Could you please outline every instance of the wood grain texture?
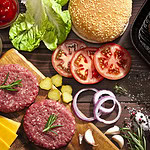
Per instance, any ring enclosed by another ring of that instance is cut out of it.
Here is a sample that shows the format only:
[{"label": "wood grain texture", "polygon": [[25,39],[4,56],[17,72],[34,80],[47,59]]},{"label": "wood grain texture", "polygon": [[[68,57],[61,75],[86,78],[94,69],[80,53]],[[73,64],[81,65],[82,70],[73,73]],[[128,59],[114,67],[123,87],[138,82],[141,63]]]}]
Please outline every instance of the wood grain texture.
[{"label": "wood grain texture", "polygon": [[[91,129],[93,133],[95,140],[98,145],[94,147],[91,147],[92,149],[97,150],[115,150],[119,149],[102,133],[94,124],[82,121],[76,117],[75,116],[76,124],[76,132],[71,141],[66,148],[68,150],[83,150],[88,148],[90,146],[86,146],[82,144],[80,146],[78,139],[78,137],[79,133],[83,135],[87,129]],[[22,55],[16,50],[15,49],[11,49],[4,54],[0,60],[0,65],[13,64],[19,64],[24,67],[30,70],[37,78],[39,82],[46,77],[31,63]],[[17,139],[13,144],[11,148],[13,150],[32,150],[33,148],[28,145],[30,145],[28,139],[27,139],[23,129],[23,127],[21,127],[18,132],[19,135]],[[24,116],[25,111],[24,111],[17,113],[13,113],[14,115],[15,120],[22,122],[23,114]],[[47,92],[43,93],[42,91],[44,90],[40,90],[40,91],[35,102],[46,98],[47,94]],[[71,105],[66,105],[67,108],[72,112]],[[39,148],[33,145],[34,149],[39,149]],[[11,114],[7,114],[7,116],[11,116]],[[22,143],[23,139],[25,140],[24,143]]]},{"label": "wood grain texture", "polygon": [[[142,6],[145,1],[146,0],[133,0],[133,4],[132,15],[130,19],[128,28],[127,29],[123,35],[114,41],[112,41],[118,44],[119,44],[125,48],[130,52],[132,58],[132,62],[131,69],[128,75],[124,78],[120,80],[114,81],[112,81],[105,79],[101,82],[97,84],[93,85],[83,85],[79,83],[73,79],[63,78],[63,83],[66,84],[70,84],[73,88],[73,96],[75,95],[77,91],[83,88],[89,87],[93,87],[99,89],[107,89],[113,91],[113,89],[114,85],[118,84],[128,90],[128,94],[125,96],[118,96],[117,94],[117,99],[121,102],[122,108],[124,108],[125,105],[129,108],[142,109],[148,114],[150,114],[150,89],[149,91],[150,83],[150,68],[137,52],[133,46],[131,42],[130,33],[130,28],[133,23],[134,20]],[[51,60],[52,52],[46,48],[42,42],[41,42],[40,46],[35,50],[32,53],[19,51],[21,54],[35,66],[41,71],[44,76],[51,76],[57,73],[54,69],[52,65]],[[85,95],[79,100],[78,105],[80,109],[81,110],[88,116],[92,116],[93,114],[92,96],[90,97]],[[3,45],[3,53],[4,53],[9,49],[13,47],[9,39],[9,28],[5,28],[7,29],[0,30],[0,36],[2,37]],[[115,123],[121,127],[123,124],[124,119],[129,117],[129,113],[128,111],[123,109],[121,117],[117,123]],[[97,122],[93,122],[101,131],[105,132],[110,126]],[[80,39],[71,31],[67,39]],[[92,46],[97,47],[101,46],[101,44],[93,44],[86,42],[85,42],[88,46]],[[30,148],[34,150],[34,146],[30,143],[25,147],[28,149]],[[20,12],[25,12],[25,8],[21,3],[20,6]],[[24,139],[18,142],[25,143],[26,139]],[[116,114],[114,114],[110,115],[111,120],[115,115]],[[20,132],[19,136],[21,139],[22,135],[22,132]],[[11,114],[11,118],[14,119],[14,114]],[[18,118],[20,117],[18,114]],[[43,95],[45,94],[44,92]]]}]

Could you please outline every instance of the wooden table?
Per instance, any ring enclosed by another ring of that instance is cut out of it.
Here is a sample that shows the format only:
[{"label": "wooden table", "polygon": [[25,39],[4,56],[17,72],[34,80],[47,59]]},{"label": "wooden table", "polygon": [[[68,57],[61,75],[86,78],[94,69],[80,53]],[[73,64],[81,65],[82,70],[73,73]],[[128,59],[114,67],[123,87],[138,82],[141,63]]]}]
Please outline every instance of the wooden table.
[{"label": "wooden table", "polygon": [[[94,85],[84,85],[80,84],[75,80],[73,79],[63,78],[63,83],[66,84],[70,84],[73,88],[73,96],[79,90],[83,88],[89,87],[93,87],[99,89],[108,89],[112,91],[113,91],[113,87],[117,84],[118,84],[123,87],[128,91],[126,96],[117,96],[118,99],[121,103],[123,109],[122,113],[121,117],[117,123],[115,123],[121,127],[124,120],[129,117],[128,108],[129,109],[132,109],[130,108],[140,109],[142,108],[144,113],[150,114],[149,106],[150,106],[150,68],[147,64],[138,53],[133,46],[131,42],[130,35],[130,28],[133,22],[135,17],[140,9],[145,0],[133,0],[133,10],[129,25],[125,33],[121,37],[114,41],[114,42],[119,44],[125,48],[130,52],[132,59],[132,64],[131,69],[128,75],[124,78],[120,80],[114,81],[109,80],[105,79],[99,83]],[[46,76],[51,76],[57,73],[52,66],[51,59],[52,51],[51,51],[47,49],[46,48],[42,42],[40,46],[40,47],[35,50],[31,53],[27,52],[19,52],[21,53],[30,61]],[[92,116],[92,101],[91,103],[92,96],[90,96],[90,98],[85,95],[79,102],[79,108],[88,116]],[[3,44],[3,53],[4,53],[9,49],[13,47],[10,41],[8,36],[9,28],[1,30],[0,29],[0,34],[2,38]],[[104,131],[111,126],[109,126],[98,122],[94,122],[94,123],[100,130],[104,132]],[[72,32],[68,35],[68,39],[78,39],[78,37]],[[20,6],[20,12],[24,12],[25,8],[21,3]],[[99,44],[95,44],[85,43],[88,44],[86,45],[99,47],[101,45]],[[128,109],[125,109],[124,108],[126,105]]]}]

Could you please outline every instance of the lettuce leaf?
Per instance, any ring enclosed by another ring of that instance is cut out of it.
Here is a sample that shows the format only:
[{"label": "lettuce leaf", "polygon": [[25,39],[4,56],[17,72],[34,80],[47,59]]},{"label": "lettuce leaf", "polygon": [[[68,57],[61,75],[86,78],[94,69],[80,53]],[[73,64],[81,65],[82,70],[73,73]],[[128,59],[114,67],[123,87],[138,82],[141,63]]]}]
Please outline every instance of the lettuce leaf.
[{"label": "lettuce leaf", "polygon": [[38,27],[39,29],[40,30],[44,32],[45,28],[46,30],[48,19],[46,15],[43,3],[43,1],[46,1],[44,0],[27,0],[25,5],[27,10],[26,13],[26,20],[34,22]]},{"label": "lettuce leaf", "polygon": [[50,21],[49,24],[47,26],[46,32],[45,33],[42,39],[42,40],[47,48],[53,50],[55,50],[57,47],[58,39],[56,34],[55,31],[54,27],[50,24]]},{"label": "lettuce leaf", "polygon": [[66,38],[71,29],[71,19],[69,13],[69,11],[68,10],[64,11],[61,10],[61,5],[55,2],[57,1],[53,0],[44,0],[45,10],[46,13],[48,17],[49,22],[51,22],[54,27],[54,31],[57,36],[58,40],[58,44],[62,43]]},{"label": "lettuce leaf", "polygon": [[57,48],[57,44],[61,44],[67,37],[71,29],[71,20],[70,15],[68,10],[62,11],[62,7],[66,2],[66,0],[27,0],[25,1],[24,1],[26,8],[26,13],[22,14],[20,14],[18,18],[13,24],[10,29],[9,34],[12,44],[19,50],[29,51],[31,52],[32,51],[39,46],[41,40],[42,40],[47,48],[51,50],[55,50]]},{"label": "lettuce leaf", "polygon": [[41,34],[38,29],[38,27],[31,23],[26,21],[25,16],[25,14],[19,14],[19,15],[16,21],[11,27],[9,32],[9,36],[13,45],[15,45],[13,46],[19,50],[26,51],[32,52],[31,51],[36,48],[40,45],[41,38]]}]

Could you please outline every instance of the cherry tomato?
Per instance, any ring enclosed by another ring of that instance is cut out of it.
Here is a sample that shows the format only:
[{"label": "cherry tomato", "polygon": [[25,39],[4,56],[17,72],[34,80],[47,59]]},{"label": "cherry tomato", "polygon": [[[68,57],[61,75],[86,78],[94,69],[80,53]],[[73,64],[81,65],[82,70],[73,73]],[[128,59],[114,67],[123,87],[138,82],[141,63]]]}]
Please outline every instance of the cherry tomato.
[{"label": "cherry tomato", "polygon": [[97,70],[103,77],[108,79],[115,80],[123,78],[129,72],[131,64],[131,57],[128,51],[124,48],[119,45],[118,45],[114,43],[108,43],[110,44],[106,44],[100,47],[96,53],[94,55],[94,64]]},{"label": "cherry tomato", "polygon": [[52,56],[52,64],[55,70],[61,75],[65,77],[72,77],[72,75],[70,69],[70,62],[75,52],[76,51],[85,47],[87,46],[82,42],[78,40],[73,40],[71,39],[66,41],[60,45],[58,47],[54,52]]},{"label": "cherry tomato", "polygon": [[74,78],[79,82],[83,84],[93,84],[98,82],[102,80],[103,78],[96,70],[93,62],[93,58],[94,54],[97,50],[97,48],[93,47],[88,47],[77,51],[74,55],[71,61],[71,71]]}]

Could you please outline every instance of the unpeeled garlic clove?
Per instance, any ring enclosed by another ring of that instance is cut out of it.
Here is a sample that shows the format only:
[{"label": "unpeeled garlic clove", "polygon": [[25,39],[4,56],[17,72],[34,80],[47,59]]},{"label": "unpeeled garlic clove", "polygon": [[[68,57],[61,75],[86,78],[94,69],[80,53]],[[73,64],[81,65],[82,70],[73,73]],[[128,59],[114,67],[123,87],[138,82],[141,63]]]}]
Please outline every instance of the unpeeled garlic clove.
[{"label": "unpeeled garlic clove", "polygon": [[123,148],[124,144],[124,140],[122,136],[120,135],[114,135],[112,138],[113,140],[117,142],[121,149]]},{"label": "unpeeled garlic clove", "polygon": [[91,145],[93,146],[97,146],[95,144],[94,136],[93,138],[92,132],[89,128],[85,133],[84,137],[86,142]]},{"label": "unpeeled garlic clove", "polygon": [[117,126],[115,126],[110,128],[103,134],[112,135],[120,134],[120,128]]}]

